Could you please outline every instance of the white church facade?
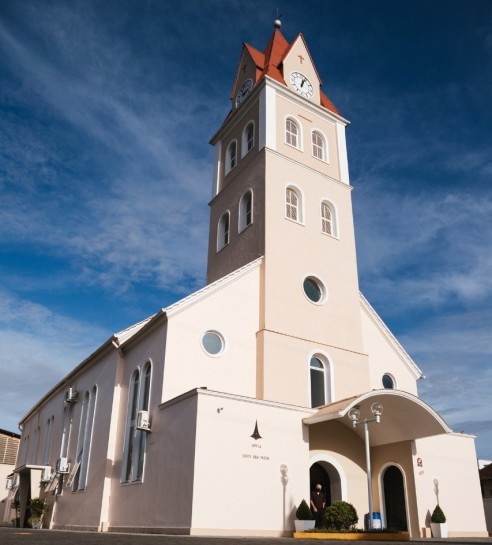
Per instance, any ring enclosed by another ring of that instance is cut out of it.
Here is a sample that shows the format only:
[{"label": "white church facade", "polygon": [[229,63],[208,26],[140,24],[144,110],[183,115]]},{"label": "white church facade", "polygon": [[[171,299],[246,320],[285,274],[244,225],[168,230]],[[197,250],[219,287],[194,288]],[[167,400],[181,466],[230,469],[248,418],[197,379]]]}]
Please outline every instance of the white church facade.
[{"label": "white church facade", "polygon": [[323,92],[320,79],[302,34],[288,43],[277,26],[263,52],[244,44],[231,95],[232,110],[211,141],[216,150],[210,217],[207,286],[111,338],[52,389],[23,417],[20,451],[15,472],[23,520],[29,497],[44,496],[49,506],[43,522],[45,528],[215,535],[291,535],[298,502],[309,497],[313,482],[321,482],[330,501],[342,499],[354,504],[361,519],[369,510],[363,425],[353,428],[348,412],[357,407],[362,419],[371,417],[374,402],[383,405],[382,422],[370,424],[372,510],[380,513],[385,527],[408,531],[412,537],[430,536],[429,517],[438,500],[447,517],[450,536],[487,536],[473,436],[453,432],[438,413],[418,397],[417,382],[423,374],[359,291],[345,130],[348,123]]}]

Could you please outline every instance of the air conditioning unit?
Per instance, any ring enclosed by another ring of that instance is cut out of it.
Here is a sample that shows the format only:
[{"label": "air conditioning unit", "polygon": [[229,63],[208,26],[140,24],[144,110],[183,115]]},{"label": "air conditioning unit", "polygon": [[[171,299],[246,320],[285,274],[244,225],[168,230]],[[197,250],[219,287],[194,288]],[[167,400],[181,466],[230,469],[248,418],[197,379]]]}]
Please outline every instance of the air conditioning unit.
[{"label": "air conditioning unit", "polygon": [[41,482],[43,483],[47,483],[51,481],[52,473],[52,468],[50,467],[44,467],[41,474]]},{"label": "air conditioning unit", "polygon": [[136,424],[137,429],[145,431],[150,431],[150,416],[148,411],[143,411],[143,410],[138,412],[137,417],[137,426]]},{"label": "air conditioning unit", "polygon": [[6,482],[5,488],[8,490],[12,490],[13,488],[13,478],[9,477],[7,477]]},{"label": "air conditioning unit", "polygon": [[68,463],[68,459],[65,457],[61,457],[57,459],[56,466],[56,473],[61,474],[65,474],[69,473],[70,469],[70,464]]},{"label": "air conditioning unit", "polygon": [[68,403],[75,403],[77,398],[78,392],[73,388],[71,387],[66,391],[65,396],[65,402]]}]

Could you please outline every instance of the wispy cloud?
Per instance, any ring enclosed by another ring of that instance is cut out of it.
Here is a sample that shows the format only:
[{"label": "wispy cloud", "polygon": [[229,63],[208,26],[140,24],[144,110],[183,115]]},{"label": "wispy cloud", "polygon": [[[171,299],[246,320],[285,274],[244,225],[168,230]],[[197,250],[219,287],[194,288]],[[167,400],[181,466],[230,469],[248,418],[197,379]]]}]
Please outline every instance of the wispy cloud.
[{"label": "wispy cloud", "polygon": [[2,415],[2,426],[15,430],[20,419],[31,407],[43,392],[47,392],[51,387],[97,347],[97,342],[101,343],[109,334],[99,327],[82,323],[70,317],[57,314],[48,308],[25,299],[21,299],[4,290],[0,290],[0,365],[4,387],[0,401],[0,411]]}]

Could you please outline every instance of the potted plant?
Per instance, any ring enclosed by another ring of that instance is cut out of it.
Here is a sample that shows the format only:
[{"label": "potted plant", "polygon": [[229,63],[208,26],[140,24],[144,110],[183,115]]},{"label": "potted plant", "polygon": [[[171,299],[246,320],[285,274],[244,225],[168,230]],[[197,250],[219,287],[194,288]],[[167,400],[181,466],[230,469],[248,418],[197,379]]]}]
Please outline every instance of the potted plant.
[{"label": "potted plant", "polygon": [[313,529],[315,525],[315,521],[312,514],[307,502],[303,499],[300,503],[296,510],[296,517],[295,524],[296,532],[303,532],[310,529]]},{"label": "potted plant", "polygon": [[431,522],[430,524],[431,528],[432,536],[436,538],[448,538],[448,530],[445,516],[439,504],[437,504],[431,516]]},{"label": "potted plant", "polygon": [[323,525],[325,528],[339,532],[354,530],[359,518],[356,510],[353,505],[345,501],[340,500],[332,503],[325,511],[323,521]]},{"label": "potted plant", "polygon": [[40,529],[42,526],[42,519],[47,506],[44,500],[40,498],[33,498],[28,501],[27,507],[30,515],[27,521],[33,529]]}]

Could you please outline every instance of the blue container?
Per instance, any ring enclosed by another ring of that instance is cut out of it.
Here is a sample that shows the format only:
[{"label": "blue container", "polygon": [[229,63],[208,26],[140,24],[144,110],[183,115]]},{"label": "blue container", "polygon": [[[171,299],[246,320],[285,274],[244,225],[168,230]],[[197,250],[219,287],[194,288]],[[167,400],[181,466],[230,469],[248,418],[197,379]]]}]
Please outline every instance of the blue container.
[{"label": "blue container", "polygon": [[[373,512],[372,515],[372,529],[375,530],[382,530],[382,525],[381,514],[378,512]],[[364,527],[365,531],[370,529],[369,522],[369,515],[368,513],[364,515]]]}]

